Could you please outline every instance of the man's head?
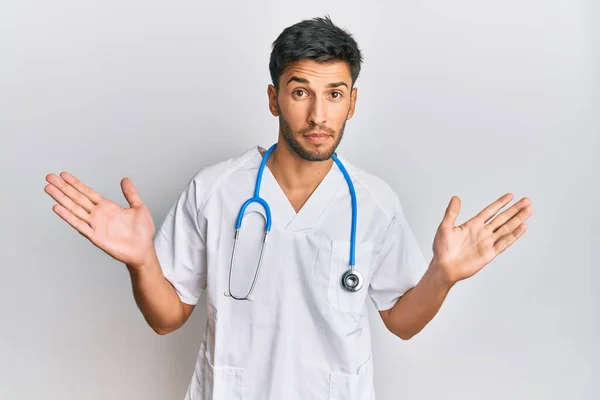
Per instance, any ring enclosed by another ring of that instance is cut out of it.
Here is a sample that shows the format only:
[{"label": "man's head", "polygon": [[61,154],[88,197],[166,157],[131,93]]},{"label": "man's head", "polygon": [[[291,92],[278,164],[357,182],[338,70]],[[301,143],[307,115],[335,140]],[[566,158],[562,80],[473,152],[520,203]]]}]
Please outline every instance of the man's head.
[{"label": "man's head", "polygon": [[334,152],[342,138],[346,122],[354,113],[357,91],[354,85],[359,75],[362,61],[362,56],[357,44],[350,34],[335,25],[327,17],[302,21],[285,29],[274,42],[269,65],[270,72],[273,84],[268,87],[269,104],[272,114],[279,117],[280,134],[291,149],[304,159],[311,161],[321,161],[329,159]]}]

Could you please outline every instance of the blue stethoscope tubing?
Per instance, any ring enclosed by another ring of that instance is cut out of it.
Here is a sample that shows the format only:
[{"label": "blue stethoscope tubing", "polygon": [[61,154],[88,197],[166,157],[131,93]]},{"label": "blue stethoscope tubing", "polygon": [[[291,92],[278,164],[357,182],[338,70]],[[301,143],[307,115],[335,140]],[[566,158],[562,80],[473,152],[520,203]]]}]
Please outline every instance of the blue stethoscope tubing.
[{"label": "blue stethoscope tubing", "polygon": [[[238,300],[253,300],[252,295],[262,263],[264,252],[268,237],[272,224],[272,217],[270,208],[268,204],[264,199],[260,197],[260,190],[263,174],[268,158],[276,147],[278,143],[275,143],[267,150],[262,159],[257,175],[253,197],[245,201],[241,207],[236,220],[235,228],[234,241],[230,266],[229,281],[229,290],[224,294]],[[238,239],[246,209],[251,203],[258,203],[264,208],[265,214],[265,232],[257,269],[250,289],[247,295],[243,297],[235,296],[231,291],[231,279],[235,256],[235,252]],[[350,247],[349,264],[350,268],[342,275],[340,283],[344,289],[350,292],[357,292],[362,286],[362,275],[355,268],[356,224],[357,226],[357,202],[355,189],[351,179],[346,169],[334,153],[331,157],[342,173],[348,185],[351,199],[351,209],[352,213],[351,218]]]}]

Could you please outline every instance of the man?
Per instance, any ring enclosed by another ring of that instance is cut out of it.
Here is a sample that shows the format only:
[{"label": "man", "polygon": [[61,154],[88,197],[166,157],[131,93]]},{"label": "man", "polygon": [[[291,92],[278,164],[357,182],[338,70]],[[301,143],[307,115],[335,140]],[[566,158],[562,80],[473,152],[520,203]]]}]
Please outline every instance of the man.
[{"label": "man", "polygon": [[[125,209],[104,198],[68,173],[47,176],[46,192],[57,201],[55,212],[99,248],[126,265],[130,273],[135,300],[149,325],[159,334],[170,333],[185,324],[202,293],[207,294],[207,325],[186,399],[245,400],[284,399],[374,399],[370,333],[366,311],[367,296],[375,304],[386,327],[401,339],[409,339],[423,329],[438,311],[450,289],[457,282],[472,276],[518,239],[526,230],[525,220],[533,213],[526,197],[499,213],[514,197],[507,193],[461,226],[455,226],[461,200],[453,196],[434,238],[432,261],[426,262],[410,229],[396,193],[382,181],[335,154],[346,124],[355,112],[358,78],[362,57],[353,37],[326,18],[315,18],[286,28],[274,43],[269,66],[273,82],[268,88],[269,110],[280,120],[277,144],[267,152],[258,146],[199,172],[183,190],[156,235],[150,213],[128,177],[120,182],[130,208]],[[243,210],[242,230],[234,235],[240,209],[248,198],[260,199]],[[266,243],[263,239],[266,225],[272,225]],[[346,281],[348,270],[354,274]]]}]

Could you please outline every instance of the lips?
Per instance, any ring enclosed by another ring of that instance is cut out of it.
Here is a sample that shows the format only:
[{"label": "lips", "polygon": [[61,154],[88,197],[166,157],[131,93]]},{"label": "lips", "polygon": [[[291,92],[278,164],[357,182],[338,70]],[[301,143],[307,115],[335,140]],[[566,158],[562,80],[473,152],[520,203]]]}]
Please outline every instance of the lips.
[{"label": "lips", "polygon": [[329,134],[325,133],[310,133],[312,134],[305,135],[305,139],[310,142],[315,143],[323,143],[329,140],[330,136]]},{"label": "lips", "polygon": [[304,136],[310,137],[319,138],[324,138],[330,136],[328,133],[322,132],[317,132],[315,133],[311,133]]}]

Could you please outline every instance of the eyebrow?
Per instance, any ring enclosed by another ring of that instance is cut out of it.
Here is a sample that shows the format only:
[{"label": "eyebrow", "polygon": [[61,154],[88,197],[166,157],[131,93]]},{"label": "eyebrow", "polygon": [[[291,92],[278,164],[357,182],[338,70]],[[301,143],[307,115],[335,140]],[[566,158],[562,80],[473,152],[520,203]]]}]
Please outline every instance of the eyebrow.
[{"label": "eyebrow", "polygon": [[[290,82],[295,81],[304,84],[308,84],[310,83],[307,79],[295,76],[292,76],[285,85],[289,85]],[[331,83],[326,86],[329,88],[333,88],[342,86],[346,86],[347,89],[349,87],[348,86],[345,82],[341,81],[337,82]]]}]

